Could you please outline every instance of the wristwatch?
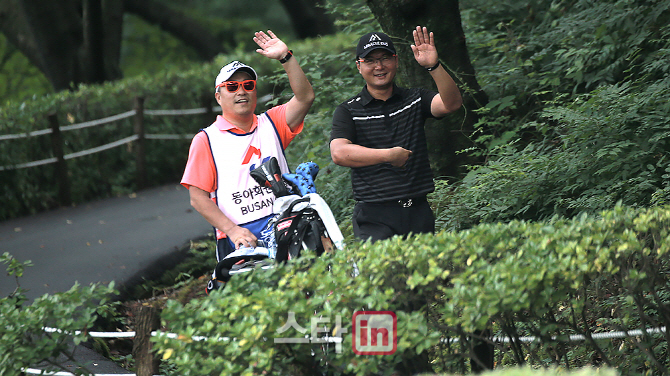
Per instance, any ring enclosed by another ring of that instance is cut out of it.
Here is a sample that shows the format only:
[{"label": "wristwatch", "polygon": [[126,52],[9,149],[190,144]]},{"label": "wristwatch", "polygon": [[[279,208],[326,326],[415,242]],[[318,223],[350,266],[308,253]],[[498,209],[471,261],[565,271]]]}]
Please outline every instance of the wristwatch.
[{"label": "wristwatch", "polygon": [[432,71],[438,68],[440,65],[441,64],[439,60],[438,61],[434,66],[426,68],[425,69],[430,72],[431,71]]},{"label": "wristwatch", "polygon": [[289,50],[288,52],[283,58],[279,59],[279,62],[282,64],[286,63],[293,55],[293,54],[292,50]]}]

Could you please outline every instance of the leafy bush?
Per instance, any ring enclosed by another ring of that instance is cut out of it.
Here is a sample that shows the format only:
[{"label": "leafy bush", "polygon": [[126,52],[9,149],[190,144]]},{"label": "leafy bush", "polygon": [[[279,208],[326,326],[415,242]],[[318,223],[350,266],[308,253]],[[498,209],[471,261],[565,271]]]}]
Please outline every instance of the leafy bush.
[{"label": "leafy bush", "polygon": [[[76,284],[68,291],[51,295],[46,294],[28,305],[23,291],[19,288],[9,296],[0,299],[0,374],[8,376],[21,375],[24,368],[34,367],[40,363],[51,370],[71,371],[63,368],[56,360],[61,355],[70,360],[74,360],[72,344],[77,345],[90,339],[87,331],[93,328],[96,321],[100,316],[111,314],[110,298],[115,292],[113,283],[107,286],[94,284],[88,287],[83,287]],[[0,259],[7,267],[8,274],[20,279],[24,269],[30,263],[21,263],[5,252]],[[92,374],[82,364],[81,374]],[[61,329],[60,331],[46,332],[44,327]]]},{"label": "leafy bush", "polygon": [[[614,330],[646,329],[668,326],[667,299],[670,289],[668,270],[670,207],[642,210],[619,207],[596,216],[583,215],[574,219],[556,219],[534,223],[515,220],[507,224],[483,224],[466,231],[414,236],[407,240],[395,238],[373,244],[364,243],[318,258],[305,257],[274,269],[234,276],[224,291],[185,304],[169,300],[162,317],[167,330],[178,334],[178,338],[156,337],[156,348],[185,376],[205,373],[248,374],[265,372],[299,374],[383,374],[433,371],[467,373],[470,350],[479,340],[474,334],[488,328],[496,334],[497,365],[517,365],[581,367],[597,364],[613,367],[627,374],[664,373],[668,368],[667,336],[647,335],[611,340],[595,339],[596,333]],[[393,311],[397,316],[397,351],[387,356],[356,356],[352,347],[352,317],[355,311]],[[274,343],[278,337],[309,338],[324,332],[345,337],[341,350],[313,341],[306,344]],[[293,329],[285,334],[278,330],[289,322],[290,315],[306,330],[315,319],[323,328],[303,335]],[[582,335],[587,339],[576,347],[567,342],[567,335]],[[520,338],[533,335],[541,341],[524,343]]]}]

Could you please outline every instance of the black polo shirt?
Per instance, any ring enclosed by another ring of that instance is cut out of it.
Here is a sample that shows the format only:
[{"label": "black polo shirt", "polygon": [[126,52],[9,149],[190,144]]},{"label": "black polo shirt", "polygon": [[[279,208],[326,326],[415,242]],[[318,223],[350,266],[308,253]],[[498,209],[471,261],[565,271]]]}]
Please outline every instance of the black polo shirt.
[{"label": "black polo shirt", "polygon": [[424,128],[425,120],[433,117],[430,110],[431,101],[437,92],[417,88],[407,89],[394,86],[392,97],[385,101],[374,99],[365,86],[359,94],[339,105],[334,112],[331,139],[344,138],[355,144],[375,149],[399,146],[413,152],[403,168],[393,167],[390,162],[352,169],[352,183],[354,198],[358,201],[373,203],[401,199],[420,197],[434,191],[433,177],[429,161]]}]

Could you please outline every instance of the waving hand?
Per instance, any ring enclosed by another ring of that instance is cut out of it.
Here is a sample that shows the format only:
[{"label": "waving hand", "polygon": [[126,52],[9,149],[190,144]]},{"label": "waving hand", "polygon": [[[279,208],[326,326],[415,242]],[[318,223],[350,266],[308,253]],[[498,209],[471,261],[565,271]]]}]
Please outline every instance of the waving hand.
[{"label": "waving hand", "polygon": [[268,30],[268,34],[262,31],[256,32],[253,40],[257,43],[260,48],[255,51],[269,58],[274,59],[280,59],[286,55],[289,50],[286,44],[280,39],[270,30]]},{"label": "waving hand", "polygon": [[432,67],[438,63],[438,56],[434,40],[433,32],[429,33],[426,27],[417,26],[415,30],[413,31],[414,43],[411,47],[416,61],[422,66],[426,68]]}]

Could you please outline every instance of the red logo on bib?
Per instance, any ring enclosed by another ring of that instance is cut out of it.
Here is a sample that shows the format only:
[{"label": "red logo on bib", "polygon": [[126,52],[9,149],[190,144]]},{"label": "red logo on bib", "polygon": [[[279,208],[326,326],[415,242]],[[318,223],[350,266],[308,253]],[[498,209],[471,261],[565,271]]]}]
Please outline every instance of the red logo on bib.
[{"label": "red logo on bib", "polygon": [[242,163],[243,165],[248,164],[253,156],[253,155],[257,155],[259,159],[261,157],[261,153],[259,149],[258,149],[253,146],[249,146],[244,159]]}]

